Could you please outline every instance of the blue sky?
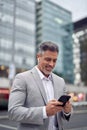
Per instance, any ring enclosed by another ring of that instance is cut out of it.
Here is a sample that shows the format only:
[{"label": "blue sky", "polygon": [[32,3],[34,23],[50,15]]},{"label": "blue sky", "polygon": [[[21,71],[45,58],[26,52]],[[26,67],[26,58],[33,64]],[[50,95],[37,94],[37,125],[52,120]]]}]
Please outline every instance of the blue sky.
[{"label": "blue sky", "polygon": [[87,17],[87,0],[49,0],[54,2],[66,9],[72,12],[72,19],[73,21],[77,21],[85,17]]}]

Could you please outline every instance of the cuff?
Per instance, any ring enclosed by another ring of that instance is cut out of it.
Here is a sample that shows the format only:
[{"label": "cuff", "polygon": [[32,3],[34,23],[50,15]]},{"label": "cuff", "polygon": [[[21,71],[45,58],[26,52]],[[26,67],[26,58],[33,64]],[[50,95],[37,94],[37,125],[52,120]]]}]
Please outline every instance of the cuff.
[{"label": "cuff", "polygon": [[46,106],[44,106],[43,109],[43,119],[49,118],[48,117],[46,111]]},{"label": "cuff", "polygon": [[63,110],[64,115],[68,116],[71,115],[71,112],[67,113],[66,114]]}]

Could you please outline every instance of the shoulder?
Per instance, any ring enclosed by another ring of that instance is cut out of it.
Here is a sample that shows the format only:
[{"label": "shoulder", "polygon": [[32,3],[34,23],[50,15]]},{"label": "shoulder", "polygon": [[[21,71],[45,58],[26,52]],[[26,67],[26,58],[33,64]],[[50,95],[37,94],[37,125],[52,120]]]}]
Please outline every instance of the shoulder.
[{"label": "shoulder", "polygon": [[19,78],[24,80],[29,79],[31,79],[32,75],[31,77],[32,73],[34,73],[36,69],[35,68],[34,66],[33,68],[24,72],[16,74],[15,78]]},{"label": "shoulder", "polygon": [[65,83],[64,79],[61,77],[53,73],[52,72],[52,76],[54,79],[63,83]]},{"label": "shoulder", "polygon": [[52,73],[52,75],[55,79],[56,78],[60,80],[65,80],[63,78],[54,73]]},{"label": "shoulder", "polygon": [[27,71],[20,73],[16,74],[16,75],[13,81],[13,85],[11,86],[16,86],[14,85],[18,86],[21,86],[22,87],[26,85],[26,81],[30,78],[28,78],[30,74],[29,75],[30,71],[29,69],[28,71]]},{"label": "shoulder", "polygon": [[30,70],[16,74],[15,78],[16,77],[22,77],[27,76],[30,72]]},{"label": "shoulder", "polygon": [[67,91],[66,84],[63,78],[53,73],[52,74],[54,84],[58,85],[56,86],[61,86],[59,87],[58,88],[58,92],[59,90],[60,88],[60,92],[62,89],[65,94]]}]

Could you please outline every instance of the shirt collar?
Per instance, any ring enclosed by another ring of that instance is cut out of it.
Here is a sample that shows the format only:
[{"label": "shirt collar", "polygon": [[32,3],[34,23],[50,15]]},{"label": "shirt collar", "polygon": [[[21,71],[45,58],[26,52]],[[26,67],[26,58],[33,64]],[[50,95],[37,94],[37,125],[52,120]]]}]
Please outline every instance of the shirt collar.
[{"label": "shirt collar", "polygon": [[36,69],[39,74],[40,78],[42,79],[51,80],[52,82],[52,73],[47,77],[39,70],[37,66],[35,66]]}]

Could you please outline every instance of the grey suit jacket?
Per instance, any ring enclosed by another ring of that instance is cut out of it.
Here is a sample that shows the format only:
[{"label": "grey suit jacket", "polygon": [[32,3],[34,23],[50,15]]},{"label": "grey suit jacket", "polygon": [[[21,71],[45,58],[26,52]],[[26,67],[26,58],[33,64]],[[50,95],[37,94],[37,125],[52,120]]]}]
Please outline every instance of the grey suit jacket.
[{"label": "grey suit jacket", "polygon": [[[42,83],[37,71],[35,67],[33,69],[16,75],[13,85],[11,89],[10,95],[9,98],[9,103],[8,108],[9,118],[12,120],[19,121],[18,130],[48,130],[48,128],[49,118],[45,119],[43,119],[43,105],[44,107],[47,103],[47,100],[45,91]],[[56,75],[52,73],[54,88],[54,93],[55,99],[57,99],[62,95],[66,93],[65,83],[63,79]],[[62,118],[65,119],[64,113],[60,112],[56,114],[57,120],[59,126],[59,130],[62,130],[63,127],[62,122]]]}]

